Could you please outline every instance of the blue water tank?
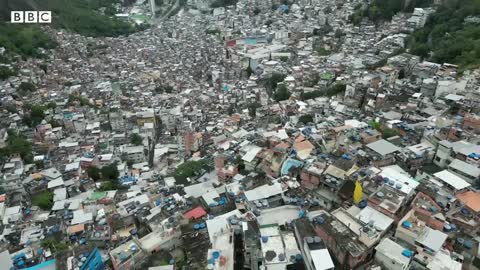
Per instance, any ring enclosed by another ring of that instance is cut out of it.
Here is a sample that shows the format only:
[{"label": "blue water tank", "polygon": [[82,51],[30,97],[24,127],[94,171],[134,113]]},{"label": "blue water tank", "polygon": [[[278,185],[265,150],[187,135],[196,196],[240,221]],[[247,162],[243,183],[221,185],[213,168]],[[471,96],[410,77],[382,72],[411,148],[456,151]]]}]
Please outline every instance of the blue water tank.
[{"label": "blue water tank", "polygon": [[472,243],[474,242],[470,240],[466,240],[465,242],[464,240],[463,246],[468,249],[471,249],[472,248],[474,243]]},{"label": "blue water tank", "polygon": [[409,229],[413,227],[412,223],[408,221],[404,221],[403,223],[402,221],[402,227]]},{"label": "blue water tank", "polygon": [[402,255],[408,258],[410,258],[413,254],[413,252],[409,250],[406,249],[402,251]]}]

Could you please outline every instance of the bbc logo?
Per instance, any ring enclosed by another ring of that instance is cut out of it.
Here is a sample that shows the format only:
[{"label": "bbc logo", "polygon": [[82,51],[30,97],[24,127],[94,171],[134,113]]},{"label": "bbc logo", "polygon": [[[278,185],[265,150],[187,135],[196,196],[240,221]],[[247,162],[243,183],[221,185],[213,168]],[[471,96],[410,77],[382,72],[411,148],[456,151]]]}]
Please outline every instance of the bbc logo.
[{"label": "bbc logo", "polygon": [[11,11],[11,23],[51,23],[51,11]]}]

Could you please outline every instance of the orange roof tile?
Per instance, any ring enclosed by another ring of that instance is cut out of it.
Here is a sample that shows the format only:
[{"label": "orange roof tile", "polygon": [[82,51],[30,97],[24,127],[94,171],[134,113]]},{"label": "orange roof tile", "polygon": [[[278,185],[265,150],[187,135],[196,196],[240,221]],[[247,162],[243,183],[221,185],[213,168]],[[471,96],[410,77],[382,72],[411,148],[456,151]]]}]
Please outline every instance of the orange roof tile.
[{"label": "orange roof tile", "polygon": [[300,142],[305,140],[305,137],[303,135],[299,135],[295,140],[295,142]]},{"label": "orange roof tile", "polygon": [[40,173],[34,173],[30,175],[32,176],[31,177],[34,179],[39,179],[43,178],[42,174]]},{"label": "orange roof tile", "polygon": [[307,140],[303,140],[305,141],[297,142],[295,143],[293,147],[298,151],[300,151],[308,149],[314,149],[315,147]]},{"label": "orange roof tile", "polygon": [[79,225],[75,225],[68,227],[68,232],[69,234],[73,234],[84,231],[85,227],[85,225],[83,224],[77,224]]},{"label": "orange roof tile", "polygon": [[280,143],[274,147],[279,148],[285,148],[285,149],[290,147],[290,145],[288,143],[284,142]]},{"label": "orange roof tile", "polygon": [[471,191],[468,191],[457,195],[456,197],[469,208],[476,212],[480,212],[480,193]]}]

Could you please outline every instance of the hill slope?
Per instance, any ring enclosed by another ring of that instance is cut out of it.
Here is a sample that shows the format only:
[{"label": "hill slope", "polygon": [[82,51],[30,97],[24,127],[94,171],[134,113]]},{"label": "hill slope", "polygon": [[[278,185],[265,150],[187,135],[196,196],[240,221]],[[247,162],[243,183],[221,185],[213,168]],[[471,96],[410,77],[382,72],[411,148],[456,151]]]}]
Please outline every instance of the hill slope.
[{"label": "hill slope", "polygon": [[0,57],[0,62],[6,62],[9,55],[16,54],[24,56],[38,56],[37,48],[41,47],[46,48],[52,48],[55,44],[41,30],[40,25],[24,24],[13,24],[7,23],[10,19],[10,11],[15,10],[48,10],[52,11],[52,27],[61,28],[87,36],[99,37],[100,36],[114,36],[127,35],[138,30],[138,28],[113,16],[117,11],[115,6],[118,5],[120,0],[0,0],[0,47],[5,47],[8,53],[7,57]]}]

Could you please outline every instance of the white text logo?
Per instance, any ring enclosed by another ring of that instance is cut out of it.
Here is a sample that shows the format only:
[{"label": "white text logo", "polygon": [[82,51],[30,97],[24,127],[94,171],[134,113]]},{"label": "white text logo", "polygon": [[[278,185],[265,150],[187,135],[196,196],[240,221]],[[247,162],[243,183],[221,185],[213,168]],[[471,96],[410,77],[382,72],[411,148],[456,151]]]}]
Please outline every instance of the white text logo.
[{"label": "white text logo", "polygon": [[11,23],[51,23],[51,11],[11,11]]}]

